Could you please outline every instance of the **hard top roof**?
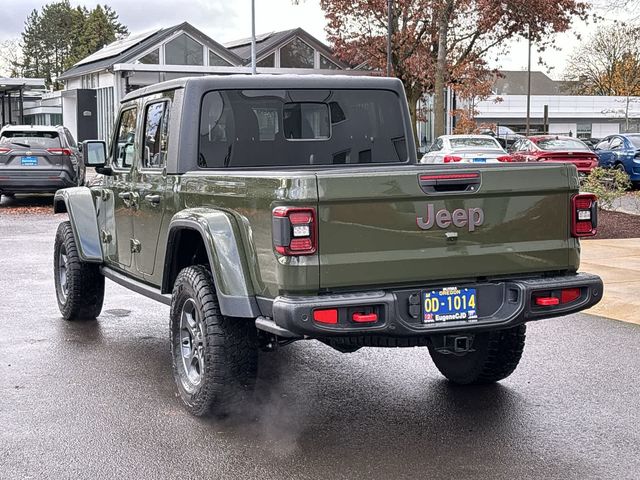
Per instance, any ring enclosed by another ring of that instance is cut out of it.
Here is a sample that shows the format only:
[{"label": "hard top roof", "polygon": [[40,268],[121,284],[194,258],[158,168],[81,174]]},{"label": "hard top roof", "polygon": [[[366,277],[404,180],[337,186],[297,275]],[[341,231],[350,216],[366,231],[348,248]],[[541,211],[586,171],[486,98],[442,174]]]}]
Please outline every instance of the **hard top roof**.
[{"label": "hard top roof", "polygon": [[384,89],[399,92],[403,91],[402,83],[397,78],[337,75],[275,75],[262,74],[258,75],[215,75],[200,77],[187,77],[155,84],[129,93],[123,98],[122,103],[141,97],[156,93],[183,88],[187,89],[192,88],[199,90],[232,89]]},{"label": "hard top roof", "polygon": [[29,130],[34,131],[57,132],[61,131],[65,127],[59,126],[31,125],[4,125],[0,130],[1,131],[27,131]]}]

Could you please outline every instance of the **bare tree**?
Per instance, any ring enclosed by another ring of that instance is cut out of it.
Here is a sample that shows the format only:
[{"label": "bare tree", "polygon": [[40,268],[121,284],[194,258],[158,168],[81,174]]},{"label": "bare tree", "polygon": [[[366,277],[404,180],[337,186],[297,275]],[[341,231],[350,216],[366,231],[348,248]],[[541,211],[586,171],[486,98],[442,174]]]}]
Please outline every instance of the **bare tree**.
[{"label": "bare tree", "polygon": [[0,77],[17,77],[22,76],[22,70],[21,66],[22,60],[22,49],[18,39],[9,39],[0,42]]},{"label": "bare tree", "polygon": [[628,26],[612,25],[600,28],[588,40],[576,48],[568,62],[565,74],[565,79],[573,83],[571,90],[575,94],[618,96],[625,98],[625,104],[624,113],[627,131],[629,127],[629,109],[632,102],[632,97],[640,95],[640,26]]}]

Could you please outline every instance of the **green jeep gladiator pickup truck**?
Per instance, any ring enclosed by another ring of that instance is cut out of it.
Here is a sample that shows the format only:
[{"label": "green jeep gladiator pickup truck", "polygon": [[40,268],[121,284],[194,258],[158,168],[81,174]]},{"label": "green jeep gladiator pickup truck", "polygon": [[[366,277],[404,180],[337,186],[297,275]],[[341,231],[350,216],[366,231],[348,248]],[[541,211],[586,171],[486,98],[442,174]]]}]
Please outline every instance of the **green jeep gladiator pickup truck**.
[{"label": "green jeep gladiator pickup truck", "polygon": [[526,322],[580,311],[599,302],[604,289],[599,277],[579,272],[580,237],[596,234],[596,197],[579,193],[577,169],[571,164],[484,164],[418,165],[408,107],[401,83],[397,79],[330,76],[212,76],[163,82],[128,94],[122,103],[108,151],[104,141],[85,141],[83,148],[84,161],[103,175],[100,185],[59,190],[55,197],[54,212],[68,212],[69,220],[60,224],[55,241],[54,264],[57,301],[66,320],[95,319],[102,310],[105,277],[169,306],[173,372],[180,398],[192,414],[224,413],[249,394],[256,378],[258,349],[272,349],[296,340],[316,339],[344,353],[364,347],[427,347],[439,371],[450,380],[463,385],[501,381],[515,370],[523,351]]}]

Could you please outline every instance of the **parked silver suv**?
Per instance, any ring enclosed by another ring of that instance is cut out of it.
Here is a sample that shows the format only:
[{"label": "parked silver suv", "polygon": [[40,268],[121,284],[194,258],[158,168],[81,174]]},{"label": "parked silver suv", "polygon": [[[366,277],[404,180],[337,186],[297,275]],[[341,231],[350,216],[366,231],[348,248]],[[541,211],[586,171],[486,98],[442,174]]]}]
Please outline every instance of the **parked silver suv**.
[{"label": "parked silver suv", "polygon": [[68,129],[62,126],[16,125],[4,126],[0,131],[0,193],[8,196],[18,193],[53,193],[61,188],[83,185],[85,178],[85,168],[76,143]]}]

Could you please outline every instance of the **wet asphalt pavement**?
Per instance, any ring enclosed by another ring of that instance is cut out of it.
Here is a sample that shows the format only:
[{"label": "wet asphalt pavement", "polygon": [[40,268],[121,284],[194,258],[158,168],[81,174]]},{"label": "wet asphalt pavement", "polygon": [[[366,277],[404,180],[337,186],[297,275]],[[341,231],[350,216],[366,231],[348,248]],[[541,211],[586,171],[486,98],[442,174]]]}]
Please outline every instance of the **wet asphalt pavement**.
[{"label": "wet asphalt pavement", "polygon": [[57,224],[65,217],[42,212],[8,213],[6,199],[0,206],[0,479],[171,479],[175,478],[338,479],[380,478],[531,479],[640,478],[640,327],[583,314],[529,325],[524,358],[513,376],[494,386],[460,388],[447,384],[431,363],[426,349],[363,349],[353,354],[340,354],[317,342],[301,342],[261,356],[259,380],[253,414],[223,421],[196,419],[183,411],[176,396],[170,370],[168,335],[168,308],[108,282],[103,313],[95,323],[71,323],[61,320],[56,303],[52,275],[53,238]]}]

